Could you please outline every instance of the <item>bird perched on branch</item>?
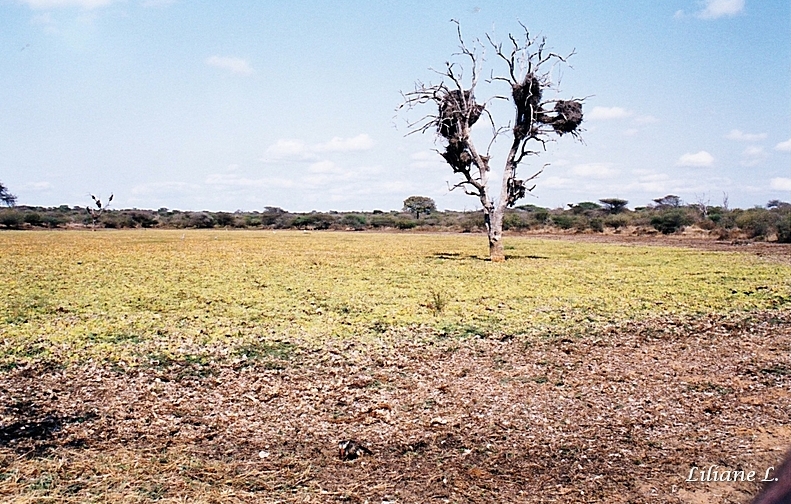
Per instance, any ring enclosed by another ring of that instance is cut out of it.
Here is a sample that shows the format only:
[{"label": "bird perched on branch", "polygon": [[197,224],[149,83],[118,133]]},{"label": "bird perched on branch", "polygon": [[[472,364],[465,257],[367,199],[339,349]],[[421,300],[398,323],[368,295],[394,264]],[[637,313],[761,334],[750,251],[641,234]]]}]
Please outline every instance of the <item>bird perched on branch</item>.
[{"label": "bird perched on branch", "polygon": [[338,443],[339,453],[340,458],[345,461],[350,460],[354,460],[364,454],[368,455],[372,455],[372,452],[367,448],[354,440],[343,440]]}]

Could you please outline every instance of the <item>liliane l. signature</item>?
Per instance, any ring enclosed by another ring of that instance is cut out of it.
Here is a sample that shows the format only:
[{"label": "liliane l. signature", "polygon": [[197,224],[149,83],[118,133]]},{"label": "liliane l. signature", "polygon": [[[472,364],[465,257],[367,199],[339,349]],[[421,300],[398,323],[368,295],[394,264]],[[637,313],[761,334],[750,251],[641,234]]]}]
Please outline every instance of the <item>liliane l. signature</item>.
[{"label": "liliane l. signature", "polygon": [[757,471],[733,470],[723,469],[716,465],[710,465],[707,469],[694,466],[690,469],[686,482],[725,482],[752,481],[771,482],[779,480],[771,475],[776,470],[774,466],[768,467],[763,473],[763,479],[756,480]]}]

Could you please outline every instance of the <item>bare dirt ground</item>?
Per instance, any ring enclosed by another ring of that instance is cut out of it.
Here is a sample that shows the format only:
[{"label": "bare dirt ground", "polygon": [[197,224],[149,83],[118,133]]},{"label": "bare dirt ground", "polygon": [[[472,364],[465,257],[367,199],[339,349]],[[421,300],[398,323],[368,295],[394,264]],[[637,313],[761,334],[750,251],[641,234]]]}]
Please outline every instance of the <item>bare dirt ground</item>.
[{"label": "bare dirt ground", "polygon": [[[606,328],[583,337],[530,341],[469,338],[461,340],[405,330],[380,347],[337,343],[314,352],[296,351],[288,358],[252,359],[223,364],[175,362],[134,370],[93,365],[65,368],[44,363],[0,372],[0,500],[7,502],[325,502],[385,503],[466,502],[472,503],[535,502],[696,503],[745,502],[759,490],[758,482],[685,482],[692,467],[756,471],[760,480],[768,466],[777,466],[791,438],[791,312],[774,312],[681,319],[664,318]],[[340,460],[338,441],[355,438],[373,453],[351,461]]]},{"label": "bare dirt ground", "polygon": [[791,244],[772,242],[735,239],[736,240],[719,240],[708,236],[677,234],[670,235],[625,233],[617,234],[611,232],[605,233],[557,233],[526,232],[528,233],[514,233],[513,236],[527,236],[544,239],[551,239],[592,243],[602,243],[626,245],[667,246],[684,247],[711,251],[732,252],[753,254],[757,256],[791,263]]}]

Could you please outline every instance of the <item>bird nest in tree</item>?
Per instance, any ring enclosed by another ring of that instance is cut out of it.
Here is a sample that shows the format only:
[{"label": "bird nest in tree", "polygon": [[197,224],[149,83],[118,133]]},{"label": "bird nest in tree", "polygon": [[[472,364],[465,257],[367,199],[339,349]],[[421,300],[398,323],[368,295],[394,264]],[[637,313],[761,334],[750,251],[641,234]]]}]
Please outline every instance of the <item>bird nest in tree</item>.
[{"label": "bird nest in tree", "polygon": [[517,111],[516,126],[520,129],[526,129],[529,125],[537,116],[541,109],[540,104],[542,92],[540,83],[537,77],[532,74],[527,74],[521,84],[516,84],[512,86],[512,95]]},{"label": "bird nest in tree", "polygon": [[454,138],[451,138],[445,150],[441,155],[445,159],[455,172],[464,172],[469,168],[472,162],[472,156],[469,152],[466,143],[460,141]]},{"label": "bird nest in tree", "polygon": [[572,133],[579,127],[583,119],[582,106],[580,102],[571,100],[561,100],[555,103],[554,110],[557,114],[551,123],[555,131],[561,135],[565,133]]},{"label": "bird nest in tree", "polygon": [[469,127],[476,123],[484,109],[483,105],[476,104],[472,93],[469,89],[464,91],[458,90],[451,90],[444,94],[440,100],[439,107],[438,132],[445,138],[450,140],[458,137],[462,129],[463,124]]},{"label": "bird nest in tree", "polygon": [[[542,95],[542,87],[539,78],[532,74],[527,74],[521,83],[512,86],[512,95],[517,111],[516,124],[514,130],[517,135],[523,136],[529,133],[528,129],[536,123],[541,123],[549,125],[560,135],[574,132],[581,123],[583,118],[581,102],[571,100],[561,100],[556,102],[554,108],[554,114],[550,111],[543,109],[541,101]],[[530,133],[536,133],[535,129]]]},{"label": "bird nest in tree", "polygon": [[463,131],[476,123],[484,110],[484,106],[476,103],[471,90],[450,90],[441,97],[439,104],[439,117],[437,121],[438,133],[448,141],[448,145],[442,155],[445,160],[449,163],[455,172],[466,172],[474,161]]}]

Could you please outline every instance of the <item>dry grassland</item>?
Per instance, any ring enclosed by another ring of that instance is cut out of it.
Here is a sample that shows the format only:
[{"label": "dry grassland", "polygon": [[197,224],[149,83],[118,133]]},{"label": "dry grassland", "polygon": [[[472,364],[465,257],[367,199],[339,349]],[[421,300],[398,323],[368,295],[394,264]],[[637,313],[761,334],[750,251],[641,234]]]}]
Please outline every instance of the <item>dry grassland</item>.
[{"label": "dry grassland", "polygon": [[[771,258],[696,248],[596,243],[511,237],[506,240],[507,263],[486,262],[485,239],[479,236],[450,235],[194,231],[126,231],[0,233],[0,500],[10,502],[576,502],[745,502],[758,489],[758,482],[685,482],[692,467],[763,471],[777,462],[791,441],[791,273],[788,247],[772,249]],[[374,453],[353,461],[339,460],[337,442],[355,438]]]}]

